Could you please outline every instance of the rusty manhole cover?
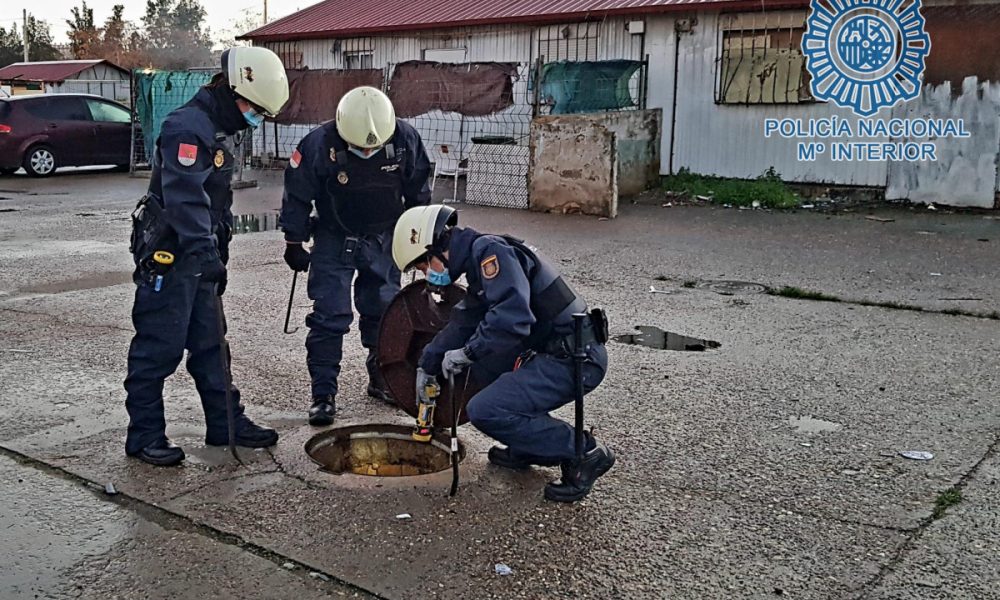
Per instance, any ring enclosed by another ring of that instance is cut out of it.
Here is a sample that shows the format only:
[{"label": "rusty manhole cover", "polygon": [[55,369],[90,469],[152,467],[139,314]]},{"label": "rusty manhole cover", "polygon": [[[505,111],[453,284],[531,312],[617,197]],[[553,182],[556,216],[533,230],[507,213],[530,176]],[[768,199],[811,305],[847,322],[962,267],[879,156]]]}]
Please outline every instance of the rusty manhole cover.
[{"label": "rusty manhole cover", "polygon": [[[376,425],[355,426],[331,429],[313,436],[305,445],[306,453],[326,471],[337,474],[350,473],[360,475],[382,477],[394,477],[426,475],[447,470],[451,467],[449,437],[442,435],[435,436],[430,442],[418,442],[412,439],[412,427],[400,425]],[[458,452],[460,461],[465,457],[465,450],[460,442]]]},{"label": "rusty manhole cover", "polygon": [[[417,417],[417,404],[415,382],[417,364],[424,348],[447,323],[452,308],[465,297],[465,289],[453,284],[440,292],[432,291],[427,287],[424,280],[418,280],[402,289],[392,301],[381,319],[379,339],[379,358],[381,371],[397,406],[412,417]],[[455,399],[459,415],[459,425],[467,422],[468,418],[464,408],[468,402],[481,388],[474,381],[467,383],[468,374],[468,369],[456,378]],[[442,388],[434,417],[434,428],[449,428],[452,423],[451,391],[444,378],[439,378]]]},{"label": "rusty manhole cover", "polygon": [[724,295],[760,294],[767,292],[767,287],[761,284],[741,281],[705,281],[697,283],[696,287],[700,289],[706,289]]}]

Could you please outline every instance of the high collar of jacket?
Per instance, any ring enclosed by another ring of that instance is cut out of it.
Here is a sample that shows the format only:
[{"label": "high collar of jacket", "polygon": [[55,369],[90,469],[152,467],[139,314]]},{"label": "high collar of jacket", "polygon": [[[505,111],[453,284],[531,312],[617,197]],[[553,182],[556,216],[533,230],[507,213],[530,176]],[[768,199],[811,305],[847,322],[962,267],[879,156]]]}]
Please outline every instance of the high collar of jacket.
[{"label": "high collar of jacket", "polygon": [[469,271],[472,258],[472,245],[477,238],[482,236],[482,234],[470,228],[456,228],[452,230],[449,246],[448,270],[452,279],[455,280]]},{"label": "high collar of jacket", "polygon": [[229,85],[220,85],[216,87],[202,87],[194,97],[193,102],[205,108],[213,122],[224,132],[228,135],[232,135],[247,128],[248,124],[236,104],[236,97]]}]

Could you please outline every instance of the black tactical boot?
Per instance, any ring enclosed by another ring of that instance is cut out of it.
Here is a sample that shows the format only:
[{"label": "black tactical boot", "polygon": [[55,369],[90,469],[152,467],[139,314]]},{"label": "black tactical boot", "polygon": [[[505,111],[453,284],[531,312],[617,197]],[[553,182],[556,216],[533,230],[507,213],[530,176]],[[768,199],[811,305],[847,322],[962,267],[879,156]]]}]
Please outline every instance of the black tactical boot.
[{"label": "black tactical boot", "polygon": [[127,453],[128,455],[147,463],[158,466],[173,466],[178,464],[185,459],[185,454],[181,448],[175,445],[167,439],[163,438],[146,446],[136,453]]},{"label": "black tactical boot", "polygon": [[368,356],[366,360],[366,366],[369,376],[369,382],[367,388],[367,394],[371,397],[390,404],[395,404],[395,400],[391,395],[377,363],[377,355],[373,350],[369,350]]},{"label": "black tactical boot", "polygon": [[559,502],[574,502],[587,496],[596,480],[612,468],[616,460],[614,453],[605,445],[598,441],[593,449],[585,453],[582,460],[578,462],[575,458],[561,464],[562,477],[560,481],[547,484],[544,493],[546,499]]},{"label": "black tactical boot", "polygon": [[336,409],[335,399],[331,394],[324,396],[318,396],[313,398],[313,403],[309,411],[309,424],[315,426],[324,426],[331,425],[334,421]]},{"label": "black tactical boot", "polygon": [[[274,446],[277,442],[280,435],[273,429],[262,427],[254,423],[248,417],[242,416],[236,422],[235,444],[242,447],[253,448],[264,448]],[[206,438],[206,445],[213,446],[226,446],[228,442],[228,432],[223,429],[207,433]]]},{"label": "black tactical boot", "polygon": [[518,454],[514,452],[509,448],[502,448],[498,446],[493,446],[488,452],[488,458],[489,462],[497,466],[514,470],[525,470],[534,465],[541,466],[557,466],[561,462],[557,460]]}]

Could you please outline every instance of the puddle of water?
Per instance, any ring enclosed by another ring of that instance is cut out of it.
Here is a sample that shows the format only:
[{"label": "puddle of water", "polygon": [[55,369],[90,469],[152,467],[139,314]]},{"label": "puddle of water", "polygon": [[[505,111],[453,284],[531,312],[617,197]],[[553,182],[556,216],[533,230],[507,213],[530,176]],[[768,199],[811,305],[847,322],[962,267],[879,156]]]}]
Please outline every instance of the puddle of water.
[{"label": "puddle of water", "polygon": [[3,575],[0,579],[0,598],[46,598],[65,597],[58,593],[65,584],[65,571],[85,558],[103,554],[128,535],[136,520],[128,511],[102,499],[80,485],[17,463],[6,457],[0,457],[0,529],[3,533]]},{"label": "puddle of water", "polygon": [[741,281],[703,281],[696,284],[699,289],[705,289],[713,291],[721,295],[725,295],[760,294],[766,292],[766,286],[757,283]]},{"label": "puddle of water", "polygon": [[20,293],[52,294],[109,287],[132,282],[132,276],[131,272],[106,272],[92,275],[78,279],[37,285],[21,289]]},{"label": "puddle of water", "polygon": [[234,234],[240,234],[280,230],[278,219],[278,213],[260,213],[256,214],[252,214],[234,215]]},{"label": "puddle of water", "polygon": [[666,331],[656,327],[648,326],[637,326],[636,330],[640,333],[619,335],[612,338],[619,343],[643,346],[656,349],[678,351],[694,351],[698,352],[721,347],[721,343],[710,340],[690,337]]},{"label": "puddle of water", "polygon": [[843,427],[841,424],[812,418],[811,416],[805,416],[801,417],[791,417],[787,420],[789,425],[796,428],[796,433],[818,433],[839,431]]}]

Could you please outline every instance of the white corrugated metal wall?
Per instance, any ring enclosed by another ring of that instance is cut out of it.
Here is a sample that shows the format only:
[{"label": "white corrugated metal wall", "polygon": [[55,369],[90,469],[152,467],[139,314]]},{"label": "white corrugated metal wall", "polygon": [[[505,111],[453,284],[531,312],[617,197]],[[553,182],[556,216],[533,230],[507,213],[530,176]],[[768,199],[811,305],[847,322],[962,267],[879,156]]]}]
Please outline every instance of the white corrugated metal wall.
[{"label": "white corrugated metal wall", "polygon": [[[721,53],[721,39],[718,32],[721,16],[716,13],[699,13],[690,33],[675,34],[676,19],[690,19],[693,15],[661,16],[649,18],[647,46],[650,56],[649,108],[663,108],[664,117],[661,174],[669,174],[673,152],[673,172],[685,168],[697,173],[743,178],[756,177],[773,166],[784,179],[791,181],[884,187],[887,175],[886,163],[835,162],[824,156],[812,162],[798,162],[796,140],[764,136],[764,120],[768,118],[790,118],[805,119],[838,116],[856,123],[857,118],[848,110],[824,103],[765,105],[735,105],[715,104],[715,91],[719,75],[716,66]],[[674,111],[674,52],[678,54],[676,83],[677,91],[676,115]],[[679,35],[679,51],[674,47]],[[804,22],[804,11],[799,18]],[[674,140],[671,148],[672,127]]]},{"label": "white corrugated metal wall", "polygon": [[[439,147],[445,144],[462,156],[467,155],[471,147],[471,138],[479,136],[499,136],[514,137],[518,144],[526,145],[532,115],[531,96],[528,86],[532,66],[539,55],[539,30],[552,30],[554,36],[567,26],[576,27],[572,22],[541,27],[527,26],[481,27],[429,31],[418,34],[377,36],[337,40],[329,39],[265,44],[278,51],[301,53],[301,67],[313,69],[341,69],[350,67],[349,57],[370,53],[372,68],[385,68],[405,61],[424,60],[426,50],[451,49],[466,49],[464,62],[513,62],[521,64],[514,90],[514,106],[498,114],[480,118],[461,118],[458,114],[436,112],[409,120],[435,148],[428,147],[434,159],[448,171],[453,170],[452,159],[442,155]],[[616,18],[593,24],[597,29],[596,59],[642,59],[643,37],[629,32],[627,25],[630,19]],[[287,157],[297,141],[309,131],[309,126],[278,127],[278,157]],[[268,150],[273,153],[274,142],[267,142]]]},{"label": "white corrugated metal wall", "polygon": [[73,77],[57,84],[46,84],[45,89],[46,93],[71,93],[92,94],[127,104],[130,98],[129,81],[129,75],[105,64],[98,64],[81,72]]}]

